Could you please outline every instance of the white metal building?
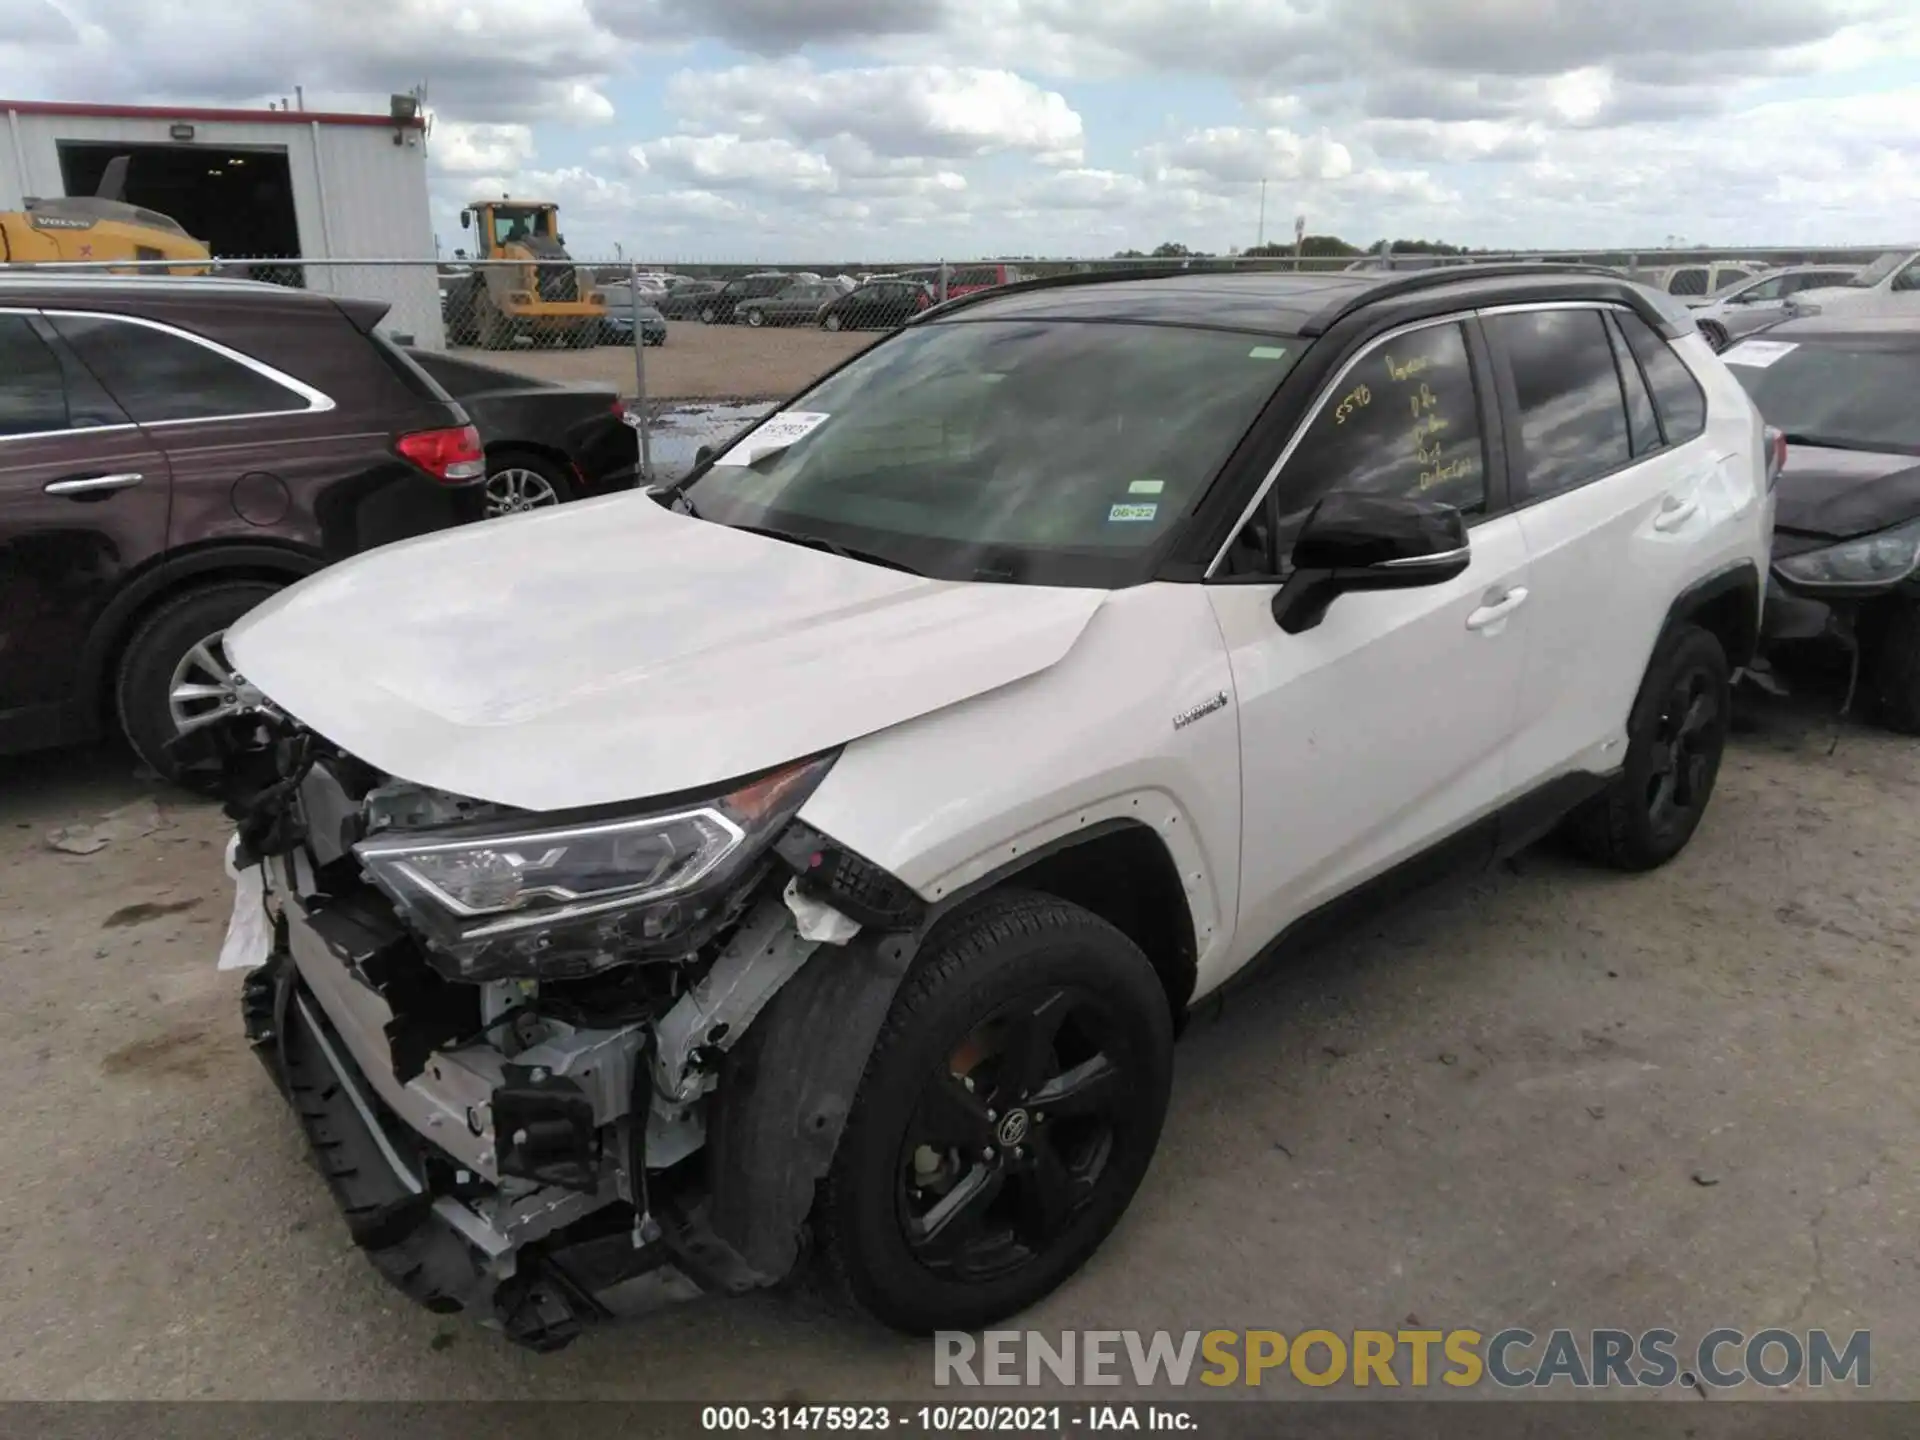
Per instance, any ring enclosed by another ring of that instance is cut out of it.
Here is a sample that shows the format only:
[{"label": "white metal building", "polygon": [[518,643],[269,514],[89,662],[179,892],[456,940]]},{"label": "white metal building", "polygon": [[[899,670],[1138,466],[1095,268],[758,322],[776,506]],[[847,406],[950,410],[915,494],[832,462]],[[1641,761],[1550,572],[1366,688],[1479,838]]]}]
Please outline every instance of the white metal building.
[{"label": "white metal building", "polygon": [[443,343],[426,172],[426,126],[416,108],[398,104],[391,115],[124,106],[0,100],[6,135],[0,137],[0,211],[20,209],[24,198],[95,194],[108,161],[129,155],[124,200],[167,214],[212,248],[216,259],[413,260],[421,263],[403,266],[306,265],[304,282],[309,288],[391,301],[393,308],[383,328],[436,348]]}]

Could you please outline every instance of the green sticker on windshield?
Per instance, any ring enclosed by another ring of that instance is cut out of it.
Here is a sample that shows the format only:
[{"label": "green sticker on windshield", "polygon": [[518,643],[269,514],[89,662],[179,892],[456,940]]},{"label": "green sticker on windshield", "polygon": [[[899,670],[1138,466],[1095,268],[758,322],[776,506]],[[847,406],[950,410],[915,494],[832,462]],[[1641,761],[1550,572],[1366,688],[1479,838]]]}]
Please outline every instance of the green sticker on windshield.
[{"label": "green sticker on windshield", "polygon": [[1157,514],[1157,503],[1145,504],[1115,504],[1110,507],[1109,522],[1137,522],[1154,520]]},{"label": "green sticker on windshield", "polygon": [[1261,346],[1255,346],[1249,352],[1249,359],[1272,360],[1285,358],[1287,352],[1283,347]]},{"label": "green sticker on windshield", "polygon": [[1136,495],[1157,495],[1163,492],[1164,486],[1164,481],[1155,479],[1144,479],[1131,482],[1128,488],[1128,493]]}]

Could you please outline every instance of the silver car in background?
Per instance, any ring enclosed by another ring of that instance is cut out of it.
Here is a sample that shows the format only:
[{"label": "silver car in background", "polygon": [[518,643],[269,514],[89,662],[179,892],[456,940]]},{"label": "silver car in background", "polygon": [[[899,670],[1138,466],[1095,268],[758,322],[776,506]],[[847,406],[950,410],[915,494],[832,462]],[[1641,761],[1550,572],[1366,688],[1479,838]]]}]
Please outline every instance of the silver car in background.
[{"label": "silver car in background", "polygon": [[1788,317],[1786,298],[1806,290],[1848,284],[1858,267],[1809,265],[1783,268],[1735,285],[1715,295],[1688,302],[1699,329],[1716,351],[1723,350],[1732,342]]},{"label": "silver car in background", "polygon": [[1788,317],[1837,312],[1881,316],[1920,315],[1920,250],[1889,251],[1838,285],[1806,289],[1790,298],[1785,307]]}]

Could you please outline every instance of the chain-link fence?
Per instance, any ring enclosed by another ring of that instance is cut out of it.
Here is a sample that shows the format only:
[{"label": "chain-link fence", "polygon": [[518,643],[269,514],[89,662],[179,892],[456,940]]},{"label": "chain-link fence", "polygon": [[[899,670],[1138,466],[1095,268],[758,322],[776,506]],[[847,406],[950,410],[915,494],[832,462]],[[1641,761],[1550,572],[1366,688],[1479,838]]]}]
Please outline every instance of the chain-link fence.
[{"label": "chain-link fence", "polygon": [[[1072,274],[1394,271],[1489,262],[1602,264],[1679,295],[1706,296],[1788,267],[1824,267],[1826,275],[1846,275],[1890,251],[1860,246],[1848,249],[1779,249],[1425,253],[1207,255],[1163,254],[1092,259],[1034,258],[897,262],[818,260],[778,266],[543,257],[532,261],[222,258],[203,268],[147,262],[103,262],[67,268],[211,273],[385,303],[382,331],[402,344],[455,352],[464,358],[547,381],[611,384],[627,397],[650,474],[658,441],[671,467],[689,435],[732,428],[767,402],[787,398],[883,335],[944,300],[1016,282]],[[715,410],[719,402],[751,403],[749,412]]]}]

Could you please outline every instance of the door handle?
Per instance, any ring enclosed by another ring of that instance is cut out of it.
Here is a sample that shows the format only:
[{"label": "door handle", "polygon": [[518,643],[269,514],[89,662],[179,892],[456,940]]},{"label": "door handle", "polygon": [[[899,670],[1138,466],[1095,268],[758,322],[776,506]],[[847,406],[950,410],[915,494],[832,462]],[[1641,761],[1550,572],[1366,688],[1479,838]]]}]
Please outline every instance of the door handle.
[{"label": "door handle", "polygon": [[1520,607],[1528,597],[1529,591],[1523,587],[1515,587],[1496,597],[1489,597],[1467,617],[1466,625],[1469,630],[1478,631],[1493,625],[1504,619]]},{"label": "door handle", "polygon": [[1659,531],[1670,531],[1685,523],[1699,509],[1697,500],[1693,498],[1668,495],[1663,501],[1661,509],[1653,521],[1654,528]]},{"label": "door handle", "polygon": [[43,488],[43,493],[54,496],[84,496],[128,488],[142,483],[144,476],[136,471],[96,476],[65,479],[48,483]]}]

